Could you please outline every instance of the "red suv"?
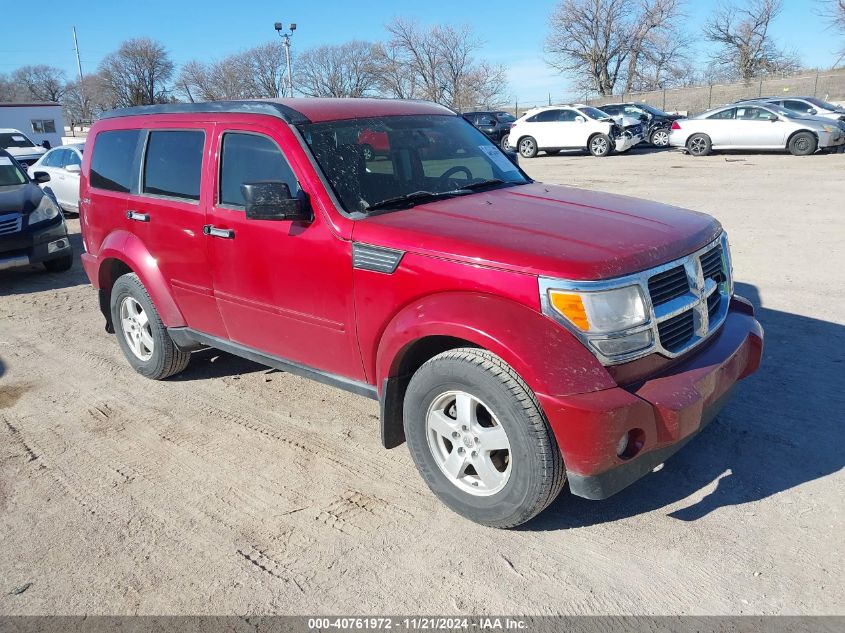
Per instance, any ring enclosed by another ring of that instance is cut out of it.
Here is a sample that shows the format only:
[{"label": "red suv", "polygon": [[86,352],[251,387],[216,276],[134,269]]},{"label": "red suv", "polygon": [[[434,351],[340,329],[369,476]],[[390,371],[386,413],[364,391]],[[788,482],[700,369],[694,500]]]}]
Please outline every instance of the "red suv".
[{"label": "red suv", "polygon": [[[420,473],[435,494],[456,512],[484,525],[510,527],[526,522],[551,503],[568,479],[572,494],[598,500],[616,493],[666,460],[716,415],[735,382],[758,369],[763,334],[748,301],[734,295],[728,240],[719,223],[709,216],[641,200],[533,182],[497,146],[455,112],[431,103],[360,99],[293,99],[150,106],[109,112],[93,125],[82,167],[80,211],[86,253],[81,257],[107,322],[131,365],[144,376],[160,380],[186,369],[191,351],[207,345],[379,400],[383,444],[390,449],[406,440]],[[384,156],[365,151],[360,140],[383,134]]]}]

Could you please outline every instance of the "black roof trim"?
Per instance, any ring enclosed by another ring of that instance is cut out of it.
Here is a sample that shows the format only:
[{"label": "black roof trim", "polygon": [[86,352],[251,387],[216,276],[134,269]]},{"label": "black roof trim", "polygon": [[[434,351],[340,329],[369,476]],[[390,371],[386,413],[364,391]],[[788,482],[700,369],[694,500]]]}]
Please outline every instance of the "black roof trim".
[{"label": "black roof trim", "polygon": [[274,101],[256,100],[233,100],[192,103],[164,104],[139,106],[116,109],[105,112],[100,115],[99,119],[107,119],[143,115],[168,114],[191,114],[226,113],[259,114],[271,116],[281,119],[287,123],[296,125],[311,122],[302,113],[286,105]]}]

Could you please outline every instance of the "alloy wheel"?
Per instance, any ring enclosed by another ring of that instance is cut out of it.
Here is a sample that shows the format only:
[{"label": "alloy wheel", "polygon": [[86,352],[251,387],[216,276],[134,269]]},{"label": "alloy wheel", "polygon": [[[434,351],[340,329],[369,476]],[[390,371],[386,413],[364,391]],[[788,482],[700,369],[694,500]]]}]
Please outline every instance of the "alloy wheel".
[{"label": "alloy wheel", "polygon": [[591,150],[593,154],[597,155],[602,156],[606,153],[608,149],[608,144],[606,140],[602,137],[598,136],[592,140],[591,145]]},{"label": "alloy wheel", "polygon": [[664,147],[668,146],[669,142],[669,135],[667,131],[663,130],[657,130],[652,137],[652,145],[659,147]]},{"label": "alloy wheel", "polygon": [[527,157],[533,154],[534,150],[534,144],[532,140],[528,139],[523,139],[520,144],[520,152],[523,156]]},{"label": "alloy wheel", "polygon": [[152,357],[154,350],[154,343],[149,318],[141,304],[132,297],[126,297],[121,301],[119,313],[122,331],[130,349],[137,358],[143,361],[147,361]]},{"label": "alloy wheel", "polygon": [[442,472],[451,483],[463,491],[476,496],[490,496],[505,488],[512,469],[510,444],[505,430],[489,407],[473,395],[462,391],[448,391],[435,398],[428,410],[426,417],[426,432],[429,448],[435,461]]}]

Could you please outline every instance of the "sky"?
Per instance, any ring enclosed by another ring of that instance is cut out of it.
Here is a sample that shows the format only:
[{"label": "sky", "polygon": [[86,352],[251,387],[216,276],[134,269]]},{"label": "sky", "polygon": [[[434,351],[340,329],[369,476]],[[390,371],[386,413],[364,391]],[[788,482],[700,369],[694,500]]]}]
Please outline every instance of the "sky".
[{"label": "sky", "polygon": [[[100,59],[117,48],[124,39],[145,36],[161,41],[178,65],[193,59],[211,61],[277,37],[272,26],[277,21],[298,23],[292,42],[294,50],[322,44],[336,44],[352,39],[385,40],[384,24],[396,16],[415,18],[422,23],[470,24],[484,43],[478,57],[508,67],[509,94],[526,106],[552,97],[556,102],[575,96],[568,79],[555,73],[544,61],[543,47],[549,16],[558,0],[499,1],[418,0],[414,2],[379,0],[313,0],[307,3],[260,0],[82,0],[72,3],[43,0],[36,5],[18,0],[3,0],[3,35],[0,39],[0,73],[7,73],[22,65],[43,63],[65,69],[69,78],[77,75],[71,28],[76,25],[83,71],[95,71]],[[796,50],[807,67],[829,67],[835,62],[841,43],[816,12],[816,0],[784,0],[784,10],[771,30],[774,38],[783,47]],[[686,0],[686,11],[689,31],[704,22],[719,0]],[[706,43],[692,39],[688,44],[697,56],[706,57]]]}]

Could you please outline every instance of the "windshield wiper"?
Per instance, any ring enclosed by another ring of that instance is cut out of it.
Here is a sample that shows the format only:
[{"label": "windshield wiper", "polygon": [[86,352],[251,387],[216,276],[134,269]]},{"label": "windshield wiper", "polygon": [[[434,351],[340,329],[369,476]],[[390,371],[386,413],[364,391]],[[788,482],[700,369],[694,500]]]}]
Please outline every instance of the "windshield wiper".
[{"label": "windshield wiper", "polygon": [[369,205],[363,209],[367,212],[395,205],[407,204],[412,205],[417,202],[425,200],[434,200],[469,193],[468,187],[444,192],[418,191],[385,199]]},{"label": "windshield wiper", "polygon": [[[489,186],[494,186],[502,184],[506,184],[507,181],[497,178],[488,179],[479,181],[462,186],[461,189],[466,190],[476,190],[488,187]],[[515,183],[508,183],[511,184],[517,184]]]}]

